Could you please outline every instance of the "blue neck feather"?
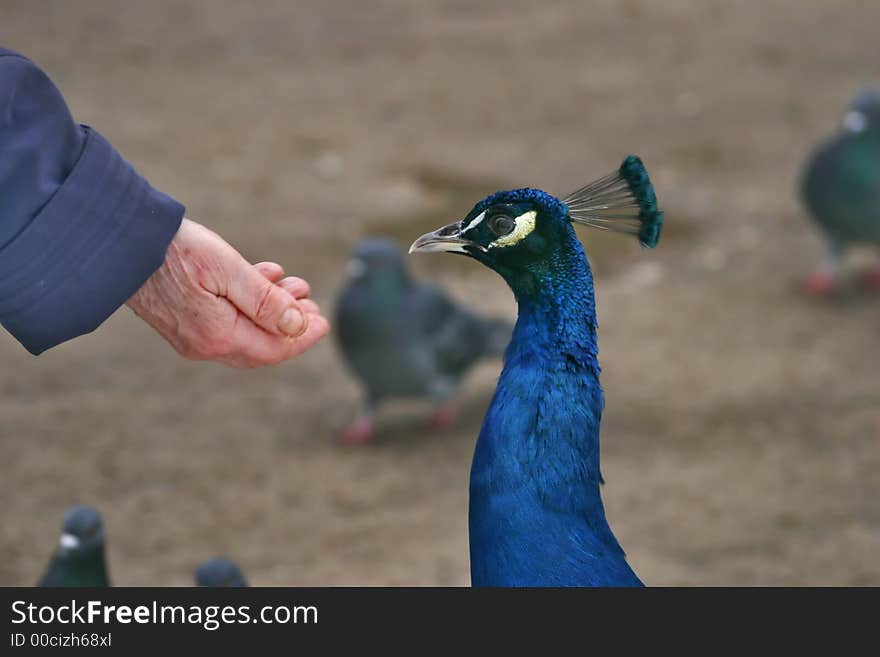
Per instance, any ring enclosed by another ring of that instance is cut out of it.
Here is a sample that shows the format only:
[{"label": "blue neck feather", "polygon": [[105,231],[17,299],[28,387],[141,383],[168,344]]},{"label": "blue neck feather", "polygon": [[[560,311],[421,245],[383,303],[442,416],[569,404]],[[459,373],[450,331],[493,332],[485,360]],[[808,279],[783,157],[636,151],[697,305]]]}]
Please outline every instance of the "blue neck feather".
[{"label": "blue neck feather", "polygon": [[591,271],[582,247],[568,224],[557,256],[515,273],[499,270],[513,289],[519,304],[519,316],[496,391],[481,430],[472,464],[470,491],[470,535],[472,581],[475,586],[596,586],[639,585],[607,523],[600,494],[599,432],[603,401],[597,355],[595,303]]}]

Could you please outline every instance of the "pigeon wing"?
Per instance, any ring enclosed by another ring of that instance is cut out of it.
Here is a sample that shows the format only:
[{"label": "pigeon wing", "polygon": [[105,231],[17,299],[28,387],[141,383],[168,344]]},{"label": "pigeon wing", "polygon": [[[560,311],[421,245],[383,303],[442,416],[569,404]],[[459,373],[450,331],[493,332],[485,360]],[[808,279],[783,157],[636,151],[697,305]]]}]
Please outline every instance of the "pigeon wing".
[{"label": "pigeon wing", "polygon": [[420,348],[426,351],[435,365],[435,369],[440,375],[459,377],[471,366],[485,355],[487,336],[482,320],[453,300],[436,286],[422,284],[415,289],[412,296],[412,316],[417,318]]}]

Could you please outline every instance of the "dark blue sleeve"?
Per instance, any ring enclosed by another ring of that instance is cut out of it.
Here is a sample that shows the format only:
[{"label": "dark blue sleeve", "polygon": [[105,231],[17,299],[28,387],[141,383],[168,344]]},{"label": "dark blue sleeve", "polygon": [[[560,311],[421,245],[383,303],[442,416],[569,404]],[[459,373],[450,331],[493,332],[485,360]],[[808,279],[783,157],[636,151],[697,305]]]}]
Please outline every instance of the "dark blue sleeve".
[{"label": "dark blue sleeve", "polygon": [[18,54],[0,48],[0,323],[34,355],[69,339],[94,330],[141,287],[163,261],[168,244],[180,226],[185,207],[152,187],[96,130],[75,123],[58,89],[36,65]]}]

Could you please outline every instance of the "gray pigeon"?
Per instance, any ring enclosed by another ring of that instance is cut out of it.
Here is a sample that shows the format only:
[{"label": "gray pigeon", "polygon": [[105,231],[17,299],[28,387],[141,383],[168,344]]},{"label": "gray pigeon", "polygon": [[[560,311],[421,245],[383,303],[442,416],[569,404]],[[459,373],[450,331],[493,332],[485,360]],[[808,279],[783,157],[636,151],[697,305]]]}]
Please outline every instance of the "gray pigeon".
[{"label": "gray pigeon", "polygon": [[106,587],[110,585],[105,556],[105,539],[101,515],[96,509],[85,506],[74,506],[66,512],[58,546],[39,585],[43,587]]},{"label": "gray pigeon", "polygon": [[248,585],[241,570],[236,563],[230,560],[221,558],[212,558],[200,564],[196,569],[194,578],[197,586],[204,587],[247,587]]},{"label": "gray pigeon", "polygon": [[[880,246],[880,91],[867,89],[857,94],[851,102],[844,117],[842,129],[832,137],[817,146],[806,163],[801,182],[802,198],[807,209],[824,234],[827,245],[827,255],[819,269],[806,280],[805,289],[808,293],[817,294],[833,291],[836,286],[842,254],[848,247],[859,244]],[[866,286],[880,291],[880,265],[863,274],[861,281]]]},{"label": "gray pigeon", "polygon": [[457,412],[452,397],[465,374],[482,358],[500,356],[510,340],[513,324],[505,320],[480,317],[454,301],[436,286],[413,280],[405,264],[403,251],[394,241],[384,238],[372,238],[361,241],[354,249],[347,266],[347,280],[338,297],[335,316],[338,347],[348,367],[364,388],[363,409],[340,437],[343,443],[360,444],[369,441],[374,435],[374,413],[384,399],[409,397],[430,399],[435,407],[434,424],[445,427],[454,421]]}]

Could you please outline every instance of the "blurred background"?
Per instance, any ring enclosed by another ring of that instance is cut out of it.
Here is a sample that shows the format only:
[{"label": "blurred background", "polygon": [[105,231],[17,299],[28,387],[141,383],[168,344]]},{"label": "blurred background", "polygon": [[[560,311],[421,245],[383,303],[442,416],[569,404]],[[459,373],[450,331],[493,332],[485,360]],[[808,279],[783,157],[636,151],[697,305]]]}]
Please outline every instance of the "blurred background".
[{"label": "blurred background", "polygon": [[[667,230],[657,251],[643,253],[632,239],[579,229],[596,272],[606,410],[602,431],[606,505],[610,521],[638,576],[652,585],[880,585],[880,298],[849,294],[830,302],[805,298],[797,286],[819,259],[823,245],[795,197],[799,167],[815,142],[835,131],[852,92],[880,78],[880,6],[859,1],[767,0],[760,2],[605,0],[554,2],[426,0],[255,2],[150,2],[0,0],[0,43],[36,60],[63,91],[77,120],[97,127],[155,186],[185,203],[188,216],[215,229],[253,261],[274,259],[311,282],[316,300],[331,313],[350,247],[364,235],[389,235],[408,245],[419,234],[461,217],[487,192],[529,184],[562,195],[610,170],[630,151],[643,156],[666,212]],[[464,585],[468,584],[467,481],[474,442],[501,363],[487,361],[466,382],[463,420],[451,430],[427,431],[424,404],[398,403],[382,408],[375,445],[342,449],[333,438],[356,412],[360,394],[330,339],[287,365],[249,373],[184,360],[125,308],[96,332],[33,359],[7,334],[0,335],[0,497],[0,585],[31,585],[38,579],[56,543],[63,512],[71,503],[90,503],[104,512],[111,576],[118,585],[188,585],[196,563],[217,553],[235,558],[255,585]],[[515,303],[500,277],[463,258],[411,258],[416,274],[440,282],[458,299],[513,318]]]}]

